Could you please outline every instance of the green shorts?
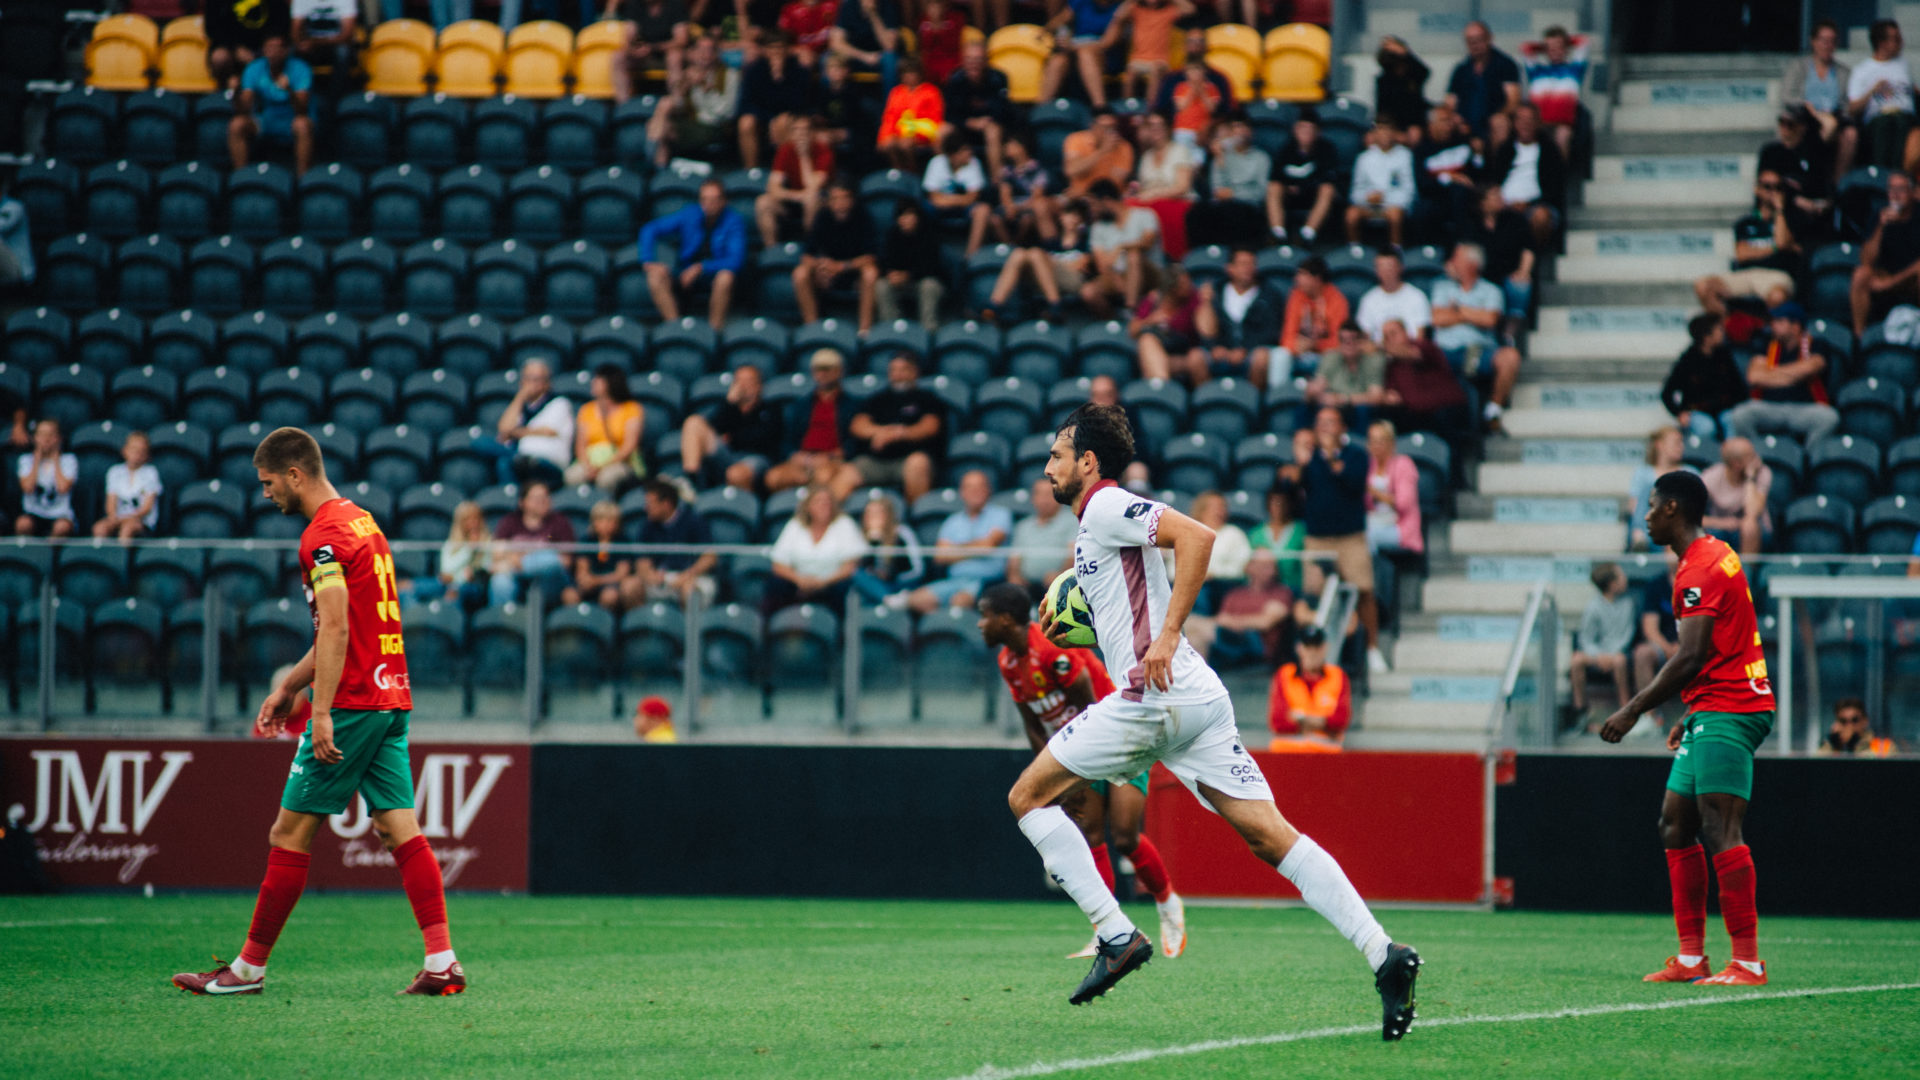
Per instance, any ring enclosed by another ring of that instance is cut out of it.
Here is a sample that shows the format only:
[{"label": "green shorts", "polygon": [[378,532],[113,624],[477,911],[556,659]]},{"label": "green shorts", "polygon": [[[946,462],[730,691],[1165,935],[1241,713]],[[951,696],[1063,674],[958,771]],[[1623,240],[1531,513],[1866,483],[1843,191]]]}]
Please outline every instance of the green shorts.
[{"label": "green shorts", "polygon": [[1772,729],[1775,714],[1771,711],[1751,713],[1695,712],[1685,717],[1686,730],[1670,771],[1666,788],[1686,797],[1712,793],[1733,794],[1745,799],[1751,799],[1754,753]]},{"label": "green shorts", "polygon": [[310,730],[302,735],[280,804],[290,811],[324,815],[346,812],[356,791],[363,795],[370,811],[413,808],[413,787],[410,771],[408,745],[409,711],[337,710],[333,710],[334,744],[343,756],[341,761],[332,765],[320,763],[313,755]]},{"label": "green shorts", "polygon": [[[1139,790],[1143,797],[1149,794],[1150,769],[1140,773],[1125,782],[1127,784]],[[1089,786],[1092,791],[1103,796],[1107,795],[1110,786],[1108,781],[1091,781]]]}]

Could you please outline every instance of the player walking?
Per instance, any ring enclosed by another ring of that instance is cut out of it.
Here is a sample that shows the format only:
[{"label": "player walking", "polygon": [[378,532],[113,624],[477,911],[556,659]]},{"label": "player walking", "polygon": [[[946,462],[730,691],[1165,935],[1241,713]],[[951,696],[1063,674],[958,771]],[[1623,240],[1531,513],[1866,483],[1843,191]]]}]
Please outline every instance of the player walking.
[{"label": "player walking", "polygon": [[260,994],[270,951],[305,886],[313,838],[326,817],[346,810],[357,791],[367,802],[375,830],[395,860],[425,942],[425,967],[401,993],[445,996],[462,992],[467,983],[450,943],[441,870],[414,817],[407,740],[411,700],[392,557],[384,535],[369,514],[338,494],[327,478],[318,443],[303,430],[284,426],[270,433],[255,450],[254,461],[265,495],[284,512],[310,518],[299,545],[306,595],[315,625],[315,645],[263,702],[255,726],[271,736],[280,732],[300,690],[312,686],[312,713],[292,764],[277,818],[270,831],[267,870],[240,959],[209,972],[176,974],[172,983],[196,994]]},{"label": "player walking", "polygon": [[[1645,520],[1651,542],[1669,547],[1681,559],[1674,578],[1673,610],[1678,621],[1678,649],[1651,682],[1602,725],[1600,737],[1618,743],[1642,716],[1679,693],[1689,711],[1668,733],[1667,746],[1675,752],[1660,813],[1660,832],[1668,864],[1679,952],[1643,981],[1752,986],[1767,984],[1766,965],[1758,958],[1754,863],[1741,831],[1751,793],[1754,752],[1772,729],[1775,707],[1749,587],[1738,553],[1701,529],[1709,494],[1702,480],[1693,473],[1675,470],[1656,479]],[[1721,911],[1731,942],[1733,961],[1713,975],[1704,950],[1708,848],[1719,882]]]},{"label": "player walking", "polygon": [[[999,646],[998,667],[1021,714],[1029,740],[1036,754],[1069,716],[1075,715],[1115,690],[1103,663],[1087,648],[1064,648],[1049,641],[1030,618],[1031,601],[1025,588],[1009,582],[987,588],[978,603],[980,631],[988,646]],[[1105,837],[1110,826],[1115,850],[1132,863],[1140,881],[1154,897],[1160,920],[1160,949],[1169,957],[1179,956],[1185,945],[1184,905],[1174,890],[1156,847],[1142,832],[1150,773],[1145,770],[1120,785],[1097,781],[1069,795],[1061,805],[1082,829],[1103,882],[1112,891],[1115,879]],[[1070,959],[1096,956],[1098,935]]]},{"label": "player walking", "polygon": [[[1115,483],[1134,455],[1132,432],[1119,407],[1088,404],[1078,408],[1058,431],[1045,472],[1059,501],[1074,508],[1080,522],[1074,557],[1076,578],[1090,608],[1102,653],[1122,672],[1122,687],[1058,729],[1008,794],[1010,807],[1047,869],[1094,923],[1100,943],[1091,971],[1068,1000],[1077,1005],[1099,996],[1153,955],[1151,943],[1134,926],[1099,877],[1084,836],[1057,804],[1064,796],[1093,780],[1123,781],[1159,761],[1241,834],[1253,852],[1300,888],[1304,900],[1365,954],[1383,1002],[1383,1039],[1400,1039],[1415,1020],[1414,988],[1420,960],[1414,949],[1391,941],[1329,853],[1288,825],[1274,804],[1266,779],[1243,747],[1225,685],[1183,637],[1182,628],[1205,576],[1215,534],[1209,528],[1159,502],[1130,494]],[[1174,586],[1157,548],[1174,551]]]}]

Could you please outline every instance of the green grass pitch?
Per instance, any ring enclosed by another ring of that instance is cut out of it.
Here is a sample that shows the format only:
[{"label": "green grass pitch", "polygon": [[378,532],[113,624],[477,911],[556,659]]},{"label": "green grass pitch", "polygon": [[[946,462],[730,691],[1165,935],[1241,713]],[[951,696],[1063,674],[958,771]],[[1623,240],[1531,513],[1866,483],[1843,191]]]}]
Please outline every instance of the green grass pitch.
[{"label": "green grass pitch", "polygon": [[[1359,956],[1314,914],[1301,909],[1191,908],[1187,955],[1154,961],[1104,999],[1077,1009],[1064,1002],[1086,965],[1063,957],[1086,941],[1086,926],[1067,902],[1032,904],[460,896],[450,899],[454,939],[473,985],[453,999],[394,998],[419,965],[420,943],[403,897],[312,894],[302,900],[277,948],[265,995],[241,999],[194,998],[170,987],[168,976],[235,954],[252,902],[238,894],[0,898],[0,1076],[619,1076],[667,1078],[1012,1077],[1473,1077],[1828,1076],[1852,1079],[1920,1075],[1920,924],[1762,917],[1761,942],[1773,985],[1747,991],[1639,983],[1672,949],[1670,922],[1659,917],[1415,911],[1383,911],[1390,932],[1424,951],[1418,1023],[1404,1044],[1380,1042],[1378,1000]],[[1725,962],[1727,941],[1714,920],[1708,943],[1714,961]],[[1150,905],[1133,909],[1151,935]]]}]

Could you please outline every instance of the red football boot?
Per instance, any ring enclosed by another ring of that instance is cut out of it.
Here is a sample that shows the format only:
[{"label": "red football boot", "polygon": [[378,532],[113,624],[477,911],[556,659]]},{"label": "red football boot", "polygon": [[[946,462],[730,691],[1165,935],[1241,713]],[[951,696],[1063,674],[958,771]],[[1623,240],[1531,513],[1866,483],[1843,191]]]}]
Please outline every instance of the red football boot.
[{"label": "red football boot", "polygon": [[456,961],[444,972],[437,974],[422,970],[408,987],[398,992],[396,996],[403,995],[449,996],[461,993],[466,989],[467,984],[461,964]]},{"label": "red football boot", "polygon": [[1643,982],[1697,982],[1712,975],[1712,970],[1704,956],[1698,965],[1688,966],[1682,965],[1677,956],[1670,956],[1666,960],[1662,970],[1643,976]]},{"label": "red football boot", "polygon": [[179,988],[197,995],[233,995],[260,994],[263,990],[264,976],[253,980],[244,980],[235,975],[229,964],[222,964],[214,970],[202,973],[179,973],[172,977],[172,983]]},{"label": "red football boot", "polygon": [[1702,985],[1729,986],[1762,986],[1768,983],[1764,962],[1761,962],[1762,970],[1757,974],[1738,962],[1730,962],[1721,972],[1698,981]]}]

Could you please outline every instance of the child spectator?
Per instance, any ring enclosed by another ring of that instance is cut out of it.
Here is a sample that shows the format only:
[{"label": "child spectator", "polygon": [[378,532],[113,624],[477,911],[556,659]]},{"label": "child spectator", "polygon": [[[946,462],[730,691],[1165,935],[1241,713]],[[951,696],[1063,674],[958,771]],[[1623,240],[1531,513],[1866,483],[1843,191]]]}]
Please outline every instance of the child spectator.
[{"label": "child spectator", "polygon": [[938,329],[940,304],[945,292],[944,271],[937,240],[926,225],[925,211],[917,204],[906,203],[901,205],[883,241],[879,263],[880,274],[875,287],[875,301],[879,322],[890,323],[902,318],[903,295],[911,290],[917,301],[916,313],[923,327],[931,333]]},{"label": "child spectator", "polygon": [[923,12],[918,27],[918,51],[926,82],[936,87],[944,84],[961,63],[962,36],[967,24],[963,14],[949,5],[946,0],[925,0]]},{"label": "child spectator", "polygon": [[[1122,90],[1127,94],[1150,102],[1157,99],[1161,82],[1171,70],[1171,41],[1176,21],[1195,12],[1189,0],[1128,0],[1113,17],[1116,23],[1129,25],[1131,29],[1130,48]],[[1133,92],[1136,85],[1142,88],[1138,93]]]},{"label": "child spectator", "polygon": [[92,533],[98,539],[115,536],[124,541],[151,533],[157,524],[159,498],[163,490],[161,478],[156,467],[150,463],[150,443],[145,432],[133,431],[124,440],[122,451],[123,463],[112,466],[106,474],[107,513],[93,524]]},{"label": "child spectator", "polygon": [[932,223],[944,231],[965,231],[967,238],[966,254],[970,255],[980,247],[992,214],[991,206],[985,197],[986,177],[984,169],[964,137],[957,132],[949,131],[942,141],[939,154],[928,162],[922,185]]},{"label": "child spectator", "polygon": [[877,146],[895,168],[905,172],[919,171],[917,163],[936,144],[944,118],[944,101],[937,86],[923,80],[923,70],[917,60],[907,58],[899,63],[900,82],[888,94],[881,122]]},{"label": "child spectator", "polygon": [[603,499],[591,508],[587,541],[595,547],[574,557],[573,582],[561,594],[561,604],[568,606],[580,605],[587,598],[616,615],[643,602],[646,590],[635,570],[632,556],[613,552],[611,547],[620,540],[621,513],[617,503]]},{"label": "child spectator", "polygon": [[1577,723],[1584,719],[1587,708],[1586,682],[1590,671],[1600,671],[1612,677],[1619,701],[1623,705],[1632,698],[1628,648],[1634,637],[1639,611],[1635,598],[1627,593],[1628,580],[1624,572],[1614,563],[1600,563],[1593,568],[1591,579],[1599,595],[1590,600],[1581,617],[1570,659],[1570,719]]},{"label": "child spectator", "polygon": [[1195,150],[1204,145],[1215,121],[1226,114],[1234,103],[1230,88],[1213,80],[1219,75],[1205,66],[1198,55],[1190,54],[1179,79],[1168,83],[1160,96],[1166,100],[1167,109],[1150,114],[1170,121],[1175,140]]},{"label": "child spectator", "polygon": [[904,607],[906,594],[919,585],[925,574],[925,560],[920,543],[912,530],[901,527],[898,505],[890,494],[875,492],[862,511],[861,530],[871,549],[899,548],[903,551],[888,554],[874,549],[861,558],[852,580],[852,590],[868,603]]},{"label": "child spectator", "polygon": [[1381,116],[1368,137],[1368,146],[1355,161],[1346,220],[1347,240],[1359,244],[1366,220],[1386,220],[1390,242],[1397,247],[1402,243],[1406,215],[1412,206],[1415,193],[1412,152],[1401,143],[1391,121]]},{"label": "child spectator", "polygon": [[661,100],[649,124],[648,137],[654,144],[654,160],[657,167],[666,167],[675,155],[710,159],[733,132],[740,87],[739,73],[720,59],[714,39],[710,36],[697,40],[690,51],[689,62],[678,78],[669,82],[667,96]]},{"label": "child spectator", "polygon": [[878,276],[877,253],[870,218],[858,204],[856,194],[850,182],[836,182],[828,193],[828,212],[818,217],[809,231],[803,256],[791,275],[803,325],[819,318],[818,292],[851,287],[858,289],[858,328],[864,334],[872,325]]}]

